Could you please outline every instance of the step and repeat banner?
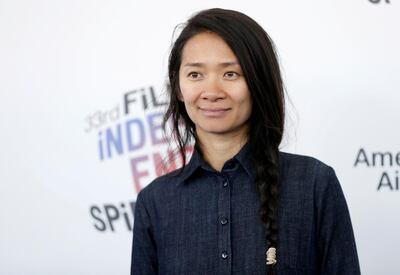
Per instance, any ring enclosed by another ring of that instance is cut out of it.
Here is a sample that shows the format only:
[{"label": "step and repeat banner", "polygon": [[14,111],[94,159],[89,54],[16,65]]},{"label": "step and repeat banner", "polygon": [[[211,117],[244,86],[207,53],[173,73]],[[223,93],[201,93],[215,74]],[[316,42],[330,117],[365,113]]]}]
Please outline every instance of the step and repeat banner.
[{"label": "step and repeat banner", "polygon": [[160,125],[167,102],[166,88],[168,53],[175,37],[173,29],[198,10],[215,7],[233,9],[246,13],[264,27],[276,44],[288,94],[286,131],[281,150],[316,157],[334,168],[340,181],[350,209],[362,272],[366,275],[400,275],[397,261],[400,244],[400,81],[400,35],[400,2],[395,0],[265,1],[137,1],[127,0],[105,1],[0,0],[0,142],[0,274],[129,274],[135,203],[138,192],[156,177],[179,167],[181,162],[169,144],[170,135],[164,135]]}]

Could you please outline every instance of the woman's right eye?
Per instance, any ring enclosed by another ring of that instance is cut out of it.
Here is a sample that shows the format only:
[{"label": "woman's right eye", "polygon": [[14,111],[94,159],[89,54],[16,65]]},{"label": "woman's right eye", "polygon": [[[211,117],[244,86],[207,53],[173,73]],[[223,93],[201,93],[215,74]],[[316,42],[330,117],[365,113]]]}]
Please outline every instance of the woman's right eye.
[{"label": "woman's right eye", "polygon": [[199,79],[201,77],[200,73],[196,72],[190,72],[188,75],[189,78],[194,79]]}]

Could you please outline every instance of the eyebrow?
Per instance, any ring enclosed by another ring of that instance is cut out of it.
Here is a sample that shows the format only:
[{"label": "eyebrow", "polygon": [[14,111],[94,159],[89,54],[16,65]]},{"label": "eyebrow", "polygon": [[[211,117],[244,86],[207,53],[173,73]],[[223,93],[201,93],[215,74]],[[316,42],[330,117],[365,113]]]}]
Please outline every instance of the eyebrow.
[{"label": "eyebrow", "polygon": [[[192,62],[184,64],[184,67],[204,67],[205,65],[205,63],[197,62]],[[223,67],[234,66],[234,65],[239,66],[239,63],[237,62],[223,62],[218,64],[219,67]]]}]

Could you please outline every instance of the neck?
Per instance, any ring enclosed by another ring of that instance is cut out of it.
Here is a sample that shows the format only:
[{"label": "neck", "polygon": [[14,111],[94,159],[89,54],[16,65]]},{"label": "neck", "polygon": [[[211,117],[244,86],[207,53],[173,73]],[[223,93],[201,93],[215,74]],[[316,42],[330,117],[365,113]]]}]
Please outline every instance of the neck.
[{"label": "neck", "polygon": [[222,136],[218,135],[205,135],[198,133],[199,144],[205,160],[211,167],[220,172],[225,162],[235,156],[246,143],[247,141],[247,135],[240,134],[235,134],[228,137],[226,135]]}]

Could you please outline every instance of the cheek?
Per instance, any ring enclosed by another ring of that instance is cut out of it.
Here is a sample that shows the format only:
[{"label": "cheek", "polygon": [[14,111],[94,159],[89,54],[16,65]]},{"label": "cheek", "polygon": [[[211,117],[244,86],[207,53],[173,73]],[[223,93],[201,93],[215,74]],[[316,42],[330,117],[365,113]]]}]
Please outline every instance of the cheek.
[{"label": "cheek", "polygon": [[187,88],[185,84],[185,81],[182,81],[182,80],[181,76],[179,82],[179,87],[180,93],[178,95],[179,99],[183,102],[186,97],[186,94]]},{"label": "cheek", "polygon": [[243,87],[237,95],[237,102],[239,102],[240,106],[240,108],[246,117],[249,117],[251,113],[253,104],[250,92],[247,88],[247,85],[244,85]]},{"label": "cheek", "polygon": [[252,102],[251,100],[250,100],[247,105],[246,108],[247,106],[247,117],[248,119],[251,115],[252,111],[252,105],[253,107]]},{"label": "cheek", "polygon": [[241,103],[239,108],[241,109],[241,112],[243,116],[247,118],[248,117],[250,116],[252,109],[252,103],[251,99],[247,98],[245,98]]},{"label": "cheek", "polygon": [[196,89],[190,85],[188,85],[183,81],[184,82],[180,82],[180,92],[179,99],[184,102],[185,102],[185,104],[194,102],[196,97]]},{"label": "cheek", "polygon": [[235,98],[236,102],[237,102],[244,107],[250,105],[252,105],[252,101],[250,92],[245,84],[240,85],[242,86],[237,87],[235,94]]}]

